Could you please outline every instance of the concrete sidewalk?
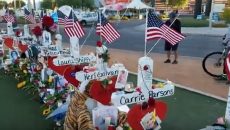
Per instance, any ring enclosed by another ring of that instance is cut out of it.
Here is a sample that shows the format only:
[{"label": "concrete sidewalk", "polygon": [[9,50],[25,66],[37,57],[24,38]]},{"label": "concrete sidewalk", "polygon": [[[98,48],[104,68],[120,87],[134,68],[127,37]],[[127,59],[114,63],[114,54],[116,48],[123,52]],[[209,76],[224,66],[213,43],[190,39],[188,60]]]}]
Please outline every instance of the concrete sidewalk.
[{"label": "concrete sidewalk", "polygon": [[[181,30],[183,34],[190,35],[190,34],[203,35],[219,36],[224,36],[228,30],[228,28],[215,28],[211,27],[213,28],[205,27],[182,27],[182,30]],[[145,30],[145,26],[147,25],[144,24],[142,25],[136,26],[134,29],[136,30],[143,31]]]}]

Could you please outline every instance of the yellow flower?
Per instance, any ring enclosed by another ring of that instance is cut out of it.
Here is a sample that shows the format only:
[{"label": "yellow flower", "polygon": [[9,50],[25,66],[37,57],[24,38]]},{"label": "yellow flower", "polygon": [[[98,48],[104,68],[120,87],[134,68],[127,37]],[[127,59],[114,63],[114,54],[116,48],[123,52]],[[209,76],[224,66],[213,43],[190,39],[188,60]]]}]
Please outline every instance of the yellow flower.
[{"label": "yellow flower", "polygon": [[53,80],[53,77],[51,76],[49,76],[48,81],[50,84]]},{"label": "yellow flower", "polygon": [[47,115],[51,112],[50,107],[48,108],[43,110],[43,115]]},{"label": "yellow flower", "polygon": [[17,84],[17,88],[21,88],[25,86],[26,85],[26,81],[23,81]]},{"label": "yellow flower", "polygon": [[23,73],[27,74],[27,70],[23,70]]}]

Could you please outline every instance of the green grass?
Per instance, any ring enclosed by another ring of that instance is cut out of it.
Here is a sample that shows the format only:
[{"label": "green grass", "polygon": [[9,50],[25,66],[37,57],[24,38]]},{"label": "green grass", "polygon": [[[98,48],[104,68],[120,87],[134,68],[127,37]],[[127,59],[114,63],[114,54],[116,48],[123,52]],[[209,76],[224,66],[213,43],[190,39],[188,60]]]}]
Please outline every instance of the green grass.
[{"label": "green grass", "polygon": [[[176,88],[175,90],[175,94],[172,96],[159,99],[160,100],[162,100],[166,102],[168,106],[168,111],[166,119],[162,124],[162,129],[160,130],[197,130],[205,127],[214,123],[217,117],[224,116],[225,113],[226,103],[206,96],[185,90],[184,89]],[[136,81],[136,76],[132,75],[128,78],[132,81]]]},{"label": "green grass", "polygon": [[[159,99],[165,101],[168,105],[168,111],[166,119],[162,124],[162,130],[197,130],[213,123],[217,117],[224,115],[225,111],[226,103],[212,98],[210,98],[196,93],[190,92],[176,87],[174,96]],[[41,104],[36,100],[31,100],[32,96],[22,90],[16,88],[17,81],[15,79],[0,72],[0,104],[1,102],[0,111],[0,130],[53,130],[55,126],[51,120],[47,120],[42,116],[41,109]],[[135,75],[129,75],[129,81],[133,81],[135,85],[137,80]]]},{"label": "green grass", "polygon": [[180,20],[183,28],[184,27],[208,27],[209,23],[209,21],[205,19],[201,20],[197,20],[192,17],[184,17],[180,18]]}]

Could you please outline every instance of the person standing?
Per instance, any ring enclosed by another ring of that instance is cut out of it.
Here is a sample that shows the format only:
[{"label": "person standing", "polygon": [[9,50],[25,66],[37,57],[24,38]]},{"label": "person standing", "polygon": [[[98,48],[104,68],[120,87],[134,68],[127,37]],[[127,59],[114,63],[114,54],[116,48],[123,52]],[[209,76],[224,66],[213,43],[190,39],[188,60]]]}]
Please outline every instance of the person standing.
[{"label": "person standing", "polygon": [[[174,62],[173,60],[172,64],[177,64],[178,62],[178,51],[177,53],[178,44],[173,45],[167,41],[165,41],[165,50],[167,54],[167,60],[163,62],[166,63],[171,63],[170,56],[171,56],[171,52],[173,52],[174,56]],[[176,19],[177,15],[175,12],[173,12],[169,14],[169,18],[171,18],[164,23],[171,28],[179,33],[181,33],[181,24],[180,20]]]}]

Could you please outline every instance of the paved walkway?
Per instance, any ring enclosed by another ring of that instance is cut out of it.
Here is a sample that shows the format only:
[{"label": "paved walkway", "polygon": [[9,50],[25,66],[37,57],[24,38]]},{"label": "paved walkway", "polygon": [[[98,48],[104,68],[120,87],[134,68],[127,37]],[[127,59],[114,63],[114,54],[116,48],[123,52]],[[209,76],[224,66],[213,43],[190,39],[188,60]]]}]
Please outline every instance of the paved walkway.
[{"label": "paved walkway", "polygon": [[[201,27],[182,27],[182,30],[181,30],[183,34],[191,34],[204,35],[219,36],[223,36],[228,30],[228,28],[217,28]],[[145,26],[147,25],[144,24],[142,25],[140,25],[134,28],[137,30],[143,31],[145,30]]]},{"label": "paved walkway", "polygon": [[[165,80],[170,80],[175,83],[183,86],[187,89],[198,91],[208,95],[214,96],[219,98],[223,100],[227,100],[228,87],[229,86],[225,84],[225,81],[218,81],[209,76],[203,71],[202,66],[202,60],[201,58],[197,58],[180,56],[179,59],[179,63],[175,65],[173,64],[167,64],[163,63],[166,58],[166,55],[162,54],[155,53],[151,53],[149,56],[154,60],[154,65],[153,74],[154,78],[157,78]],[[143,56],[143,52],[131,51],[115,49],[109,49],[110,55],[111,57],[110,62],[119,62],[124,64],[128,70],[133,72],[137,72],[137,67],[138,59]],[[85,54],[91,52],[95,52],[95,47],[89,46],[84,46],[81,52],[81,54]]]}]

